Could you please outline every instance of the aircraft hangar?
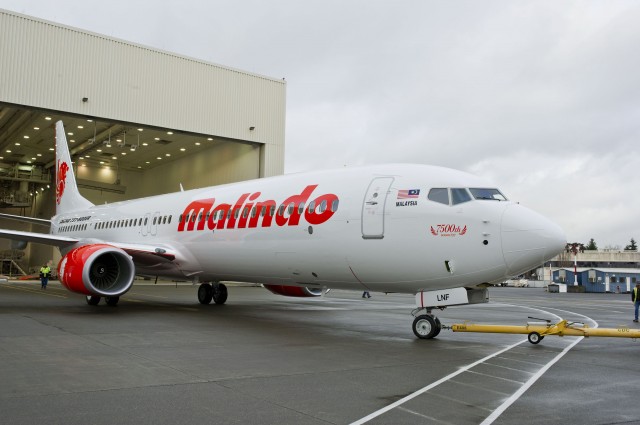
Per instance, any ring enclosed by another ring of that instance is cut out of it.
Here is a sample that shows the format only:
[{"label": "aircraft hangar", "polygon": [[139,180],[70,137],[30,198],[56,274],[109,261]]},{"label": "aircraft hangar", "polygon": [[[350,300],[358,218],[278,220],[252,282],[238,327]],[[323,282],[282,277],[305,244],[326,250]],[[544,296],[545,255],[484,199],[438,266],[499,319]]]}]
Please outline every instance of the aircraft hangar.
[{"label": "aircraft hangar", "polygon": [[[0,112],[0,212],[49,219],[54,213],[55,187],[54,123],[63,120],[81,193],[94,204],[118,201],[178,191],[181,186],[190,189],[282,174],[284,169],[285,113],[286,84],[284,79],[267,77],[172,53],[0,9]],[[59,258],[57,250],[35,244],[24,247],[0,239],[4,274],[18,263],[33,270],[49,259],[56,265]],[[20,230],[49,231],[40,227],[2,219],[2,227]]]}]

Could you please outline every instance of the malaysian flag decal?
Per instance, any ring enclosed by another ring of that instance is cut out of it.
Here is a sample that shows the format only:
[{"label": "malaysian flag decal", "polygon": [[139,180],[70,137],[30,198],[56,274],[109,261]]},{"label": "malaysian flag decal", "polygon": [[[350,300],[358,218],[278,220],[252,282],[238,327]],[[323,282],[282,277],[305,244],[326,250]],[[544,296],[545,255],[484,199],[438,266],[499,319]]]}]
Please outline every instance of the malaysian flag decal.
[{"label": "malaysian flag decal", "polygon": [[407,190],[398,190],[397,200],[398,199],[413,199],[418,198],[420,193],[420,189],[411,189]]}]

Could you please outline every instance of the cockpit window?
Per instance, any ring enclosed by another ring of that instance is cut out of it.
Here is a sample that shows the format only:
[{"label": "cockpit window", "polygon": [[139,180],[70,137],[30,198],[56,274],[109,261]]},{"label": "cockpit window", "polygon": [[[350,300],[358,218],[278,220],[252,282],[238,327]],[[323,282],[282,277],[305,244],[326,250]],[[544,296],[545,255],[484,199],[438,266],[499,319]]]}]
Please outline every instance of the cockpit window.
[{"label": "cockpit window", "polygon": [[484,188],[470,188],[469,190],[475,199],[480,200],[489,200],[506,201],[507,199],[498,189]]},{"label": "cockpit window", "polygon": [[470,201],[472,199],[466,189],[462,188],[452,188],[451,193],[452,205],[454,205]]},{"label": "cockpit window", "polygon": [[428,199],[432,201],[447,205],[449,205],[449,198],[448,189],[446,188],[434,188],[429,191],[428,195]]}]

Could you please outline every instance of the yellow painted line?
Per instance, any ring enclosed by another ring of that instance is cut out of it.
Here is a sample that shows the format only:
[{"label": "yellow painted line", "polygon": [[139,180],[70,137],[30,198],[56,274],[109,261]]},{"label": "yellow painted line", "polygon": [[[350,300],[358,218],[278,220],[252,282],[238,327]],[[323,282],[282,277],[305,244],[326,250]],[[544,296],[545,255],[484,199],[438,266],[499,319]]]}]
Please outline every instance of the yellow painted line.
[{"label": "yellow painted line", "polygon": [[6,284],[0,284],[0,286],[7,288],[31,293],[44,295],[61,298],[69,298],[65,295],[58,295],[50,292],[54,292],[50,290],[21,287],[14,286]]}]

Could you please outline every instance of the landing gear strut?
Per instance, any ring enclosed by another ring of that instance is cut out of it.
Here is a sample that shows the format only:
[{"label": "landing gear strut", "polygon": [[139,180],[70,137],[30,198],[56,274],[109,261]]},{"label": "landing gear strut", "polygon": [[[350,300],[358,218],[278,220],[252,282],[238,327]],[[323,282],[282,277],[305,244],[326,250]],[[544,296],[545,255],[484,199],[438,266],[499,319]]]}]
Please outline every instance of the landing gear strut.
[{"label": "landing gear strut", "polygon": [[207,283],[202,283],[198,289],[198,301],[202,304],[210,304],[213,299],[215,304],[224,304],[228,297],[228,293],[227,288],[224,284],[218,283],[211,284]]},{"label": "landing gear strut", "polygon": [[440,332],[442,328],[440,320],[432,314],[430,308],[426,308],[424,309],[419,309],[413,312],[414,316],[421,310],[426,310],[426,314],[422,314],[415,317],[412,327],[414,334],[421,339],[431,339],[437,336]]}]

